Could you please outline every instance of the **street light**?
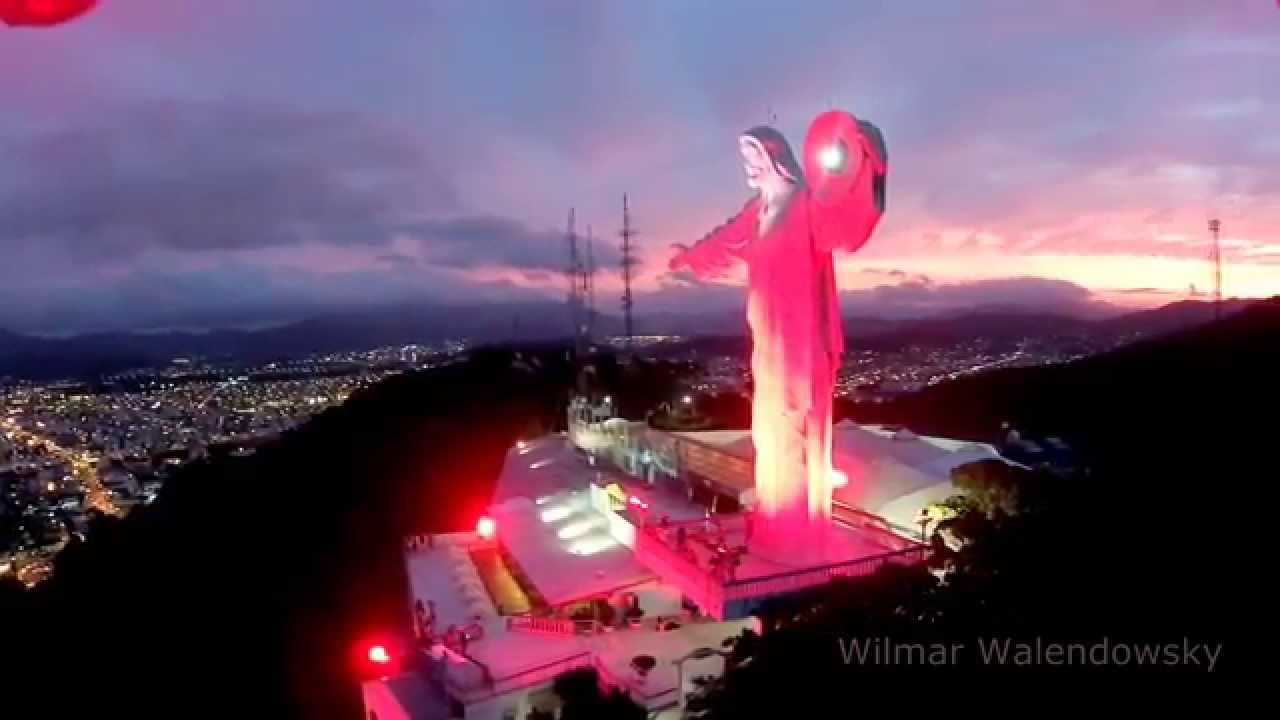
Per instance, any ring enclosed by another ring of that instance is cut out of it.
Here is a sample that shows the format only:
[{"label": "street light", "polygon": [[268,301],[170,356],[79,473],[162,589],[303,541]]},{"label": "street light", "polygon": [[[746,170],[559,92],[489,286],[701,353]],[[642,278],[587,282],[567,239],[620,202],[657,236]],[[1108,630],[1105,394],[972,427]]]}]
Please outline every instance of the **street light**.
[{"label": "street light", "polygon": [[387,665],[391,662],[391,658],[390,654],[385,646],[378,644],[369,648],[368,653],[368,657],[370,661],[378,665]]}]

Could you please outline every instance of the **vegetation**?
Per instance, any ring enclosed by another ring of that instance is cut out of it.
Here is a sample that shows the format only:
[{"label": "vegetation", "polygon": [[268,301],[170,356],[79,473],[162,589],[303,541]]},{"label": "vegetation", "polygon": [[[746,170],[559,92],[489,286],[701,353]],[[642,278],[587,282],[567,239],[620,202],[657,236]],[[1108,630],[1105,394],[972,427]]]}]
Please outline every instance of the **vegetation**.
[{"label": "vegetation", "polygon": [[[97,715],[173,715],[177,709],[236,716],[359,718],[361,702],[351,666],[352,651],[371,631],[410,627],[399,544],[405,533],[468,529],[484,506],[508,448],[518,439],[560,424],[572,377],[564,354],[516,355],[494,351],[457,366],[391,378],[249,457],[197,463],[176,474],[155,503],[120,520],[100,519],[86,543],[76,543],[60,555],[53,579],[31,592],[0,583],[5,688],[7,701],[85,698]],[[746,644],[709,702],[714,717],[819,717],[797,711],[797,702],[852,688],[868,694],[878,686],[850,684],[852,676],[893,669],[928,670],[934,666],[878,666],[844,662],[840,639],[889,637],[905,641],[973,643],[978,636],[1224,642],[1219,669],[1242,665],[1248,649],[1231,631],[1247,593],[1241,582],[1257,576],[1245,532],[1257,522],[1228,503],[1275,461],[1244,436],[1250,424],[1237,413],[1241,402],[1269,411],[1280,397],[1274,368],[1280,367],[1280,301],[1268,302],[1207,328],[1061,367],[999,372],[933,388],[869,419],[906,424],[919,431],[990,440],[1002,422],[1062,435],[1085,452],[1093,473],[1036,487],[973,468],[958,479],[980,490],[978,508],[946,521],[957,545],[938,543],[931,569],[947,576],[944,584],[924,569],[892,568],[864,580],[841,582],[772,603],[762,610],[767,632]],[[602,380],[616,372],[625,410],[671,391],[669,368],[643,365],[600,367]],[[972,653],[958,660],[981,668]]]},{"label": "vegetation", "polygon": [[[1213,419],[1240,418],[1240,401],[1271,408],[1280,395],[1274,368],[1280,365],[1280,301],[1272,300],[1215,325],[1066,366],[992,373],[934,388],[886,410],[877,419],[935,433],[991,441],[1007,419],[1040,432],[1061,433],[1086,450],[1090,472],[1069,479],[981,463],[958,469],[954,481],[969,492],[967,500],[946,503],[956,516],[940,522],[927,568],[890,567],[868,578],[840,581],[767,604],[760,612],[766,631],[715,687],[708,701],[708,718],[731,718],[805,714],[805,703],[827,704],[841,688],[876,689],[864,679],[899,673],[1017,670],[1015,665],[990,664],[979,648],[984,639],[1089,643],[1100,641],[1222,645],[1217,672],[1247,666],[1257,649],[1241,624],[1242,579],[1256,575],[1260,553],[1250,552],[1243,528],[1248,520],[1204,505],[1208,499],[1244,491],[1232,478],[1250,477],[1274,463],[1236,431],[1244,420],[1229,421],[1226,432]],[[958,653],[891,660],[857,656],[853,642],[962,648]],[[1196,664],[1181,665],[1171,671],[1204,672],[1206,655]],[[1128,664],[1120,672],[1152,669]]]},{"label": "vegetation", "polygon": [[602,693],[598,672],[592,668],[581,668],[563,673],[553,681],[553,690],[562,702],[560,720],[645,720],[648,716],[644,707],[616,688]]}]

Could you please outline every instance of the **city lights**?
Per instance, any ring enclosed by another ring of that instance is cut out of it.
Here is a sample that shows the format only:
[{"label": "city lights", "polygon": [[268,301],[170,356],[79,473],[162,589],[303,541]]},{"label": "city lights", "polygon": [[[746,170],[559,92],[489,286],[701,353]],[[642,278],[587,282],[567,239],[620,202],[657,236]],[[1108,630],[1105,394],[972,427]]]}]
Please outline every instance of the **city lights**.
[{"label": "city lights", "polygon": [[[0,556],[21,550],[29,556],[15,572],[24,584],[32,585],[51,574],[53,558],[72,536],[86,535],[91,510],[118,517],[155,499],[168,476],[192,460],[201,460],[222,448],[235,458],[254,453],[257,448],[344,400],[354,392],[405,371],[404,347],[383,348],[314,355],[254,367],[192,358],[103,377],[103,389],[92,391],[59,383],[46,385],[22,383],[4,387],[0,393],[0,450],[6,451],[21,489],[5,500],[24,522],[23,533],[9,533],[0,545]],[[466,345],[450,341],[430,346],[413,346],[413,366],[426,369],[466,349]],[[536,445],[522,440],[528,450]]]}]

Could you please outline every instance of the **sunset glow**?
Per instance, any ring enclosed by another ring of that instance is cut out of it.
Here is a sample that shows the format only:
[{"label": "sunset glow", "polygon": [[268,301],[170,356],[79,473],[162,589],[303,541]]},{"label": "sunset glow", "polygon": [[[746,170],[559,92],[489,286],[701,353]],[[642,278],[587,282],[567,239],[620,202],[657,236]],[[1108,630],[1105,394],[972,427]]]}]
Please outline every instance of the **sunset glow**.
[{"label": "sunset glow", "polygon": [[[229,0],[197,13],[162,0],[105,3],[66,27],[5,34],[0,50],[6,109],[0,121],[0,248],[0,328],[41,332],[288,319],[328,309],[422,300],[458,303],[563,299],[563,219],[569,206],[596,232],[599,298],[619,295],[617,236],[622,192],[628,193],[637,227],[637,313],[741,308],[741,277],[703,283],[665,269],[668,244],[693,241],[746,199],[734,138],[767,119],[793,139],[825,107],[846,106],[884,128],[894,168],[885,220],[866,249],[838,263],[846,310],[899,316],[973,305],[972,299],[1082,312],[1108,305],[1140,308],[1209,293],[1207,219],[1221,218],[1226,296],[1280,294],[1280,148],[1273,131],[1280,91],[1267,74],[1280,58],[1280,13],[1272,3],[1012,5],[992,2],[907,4],[870,15],[848,2],[815,2],[761,24],[754,13],[680,2],[591,4],[550,17],[532,5],[398,3],[319,14],[309,2]],[[768,46],[769,66],[745,71],[744,48]],[[357,42],[347,52],[333,52],[333,36]],[[458,30],[484,27],[484,42]]]}]

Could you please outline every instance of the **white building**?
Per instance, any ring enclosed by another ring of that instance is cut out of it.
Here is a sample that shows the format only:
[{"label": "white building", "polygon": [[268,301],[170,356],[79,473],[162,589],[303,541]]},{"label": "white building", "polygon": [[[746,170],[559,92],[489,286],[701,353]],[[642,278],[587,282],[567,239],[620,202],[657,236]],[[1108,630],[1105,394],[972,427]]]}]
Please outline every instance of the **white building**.
[{"label": "white building", "polygon": [[[409,538],[404,556],[414,598],[434,607],[436,636],[451,626],[469,629],[466,644],[428,643],[421,652],[423,668],[364,683],[365,707],[379,719],[448,717],[451,709],[471,718],[523,718],[531,708],[555,706],[549,687],[558,674],[577,667],[595,668],[604,684],[619,687],[662,717],[679,717],[679,703],[693,690],[692,675],[721,673],[723,660],[711,650],[756,622],[750,614],[763,599],[824,583],[833,577],[865,575],[886,564],[912,564],[923,560],[925,549],[915,541],[913,526],[918,509],[956,493],[949,475],[956,465],[999,456],[992,447],[845,422],[834,427],[834,463],[849,479],[835,494],[836,510],[828,547],[814,549],[813,557],[780,559],[756,556],[750,542],[751,520],[739,510],[741,497],[750,492],[751,441],[748,432],[663,433],[611,418],[580,403],[574,405],[570,432],[520,443],[509,451],[485,519],[486,536],[470,533]],[[642,674],[632,661],[647,655],[654,663],[652,670]],[[677,667],[677,661],[691,654],[707,656],[691,662],[705,667]]]}]

